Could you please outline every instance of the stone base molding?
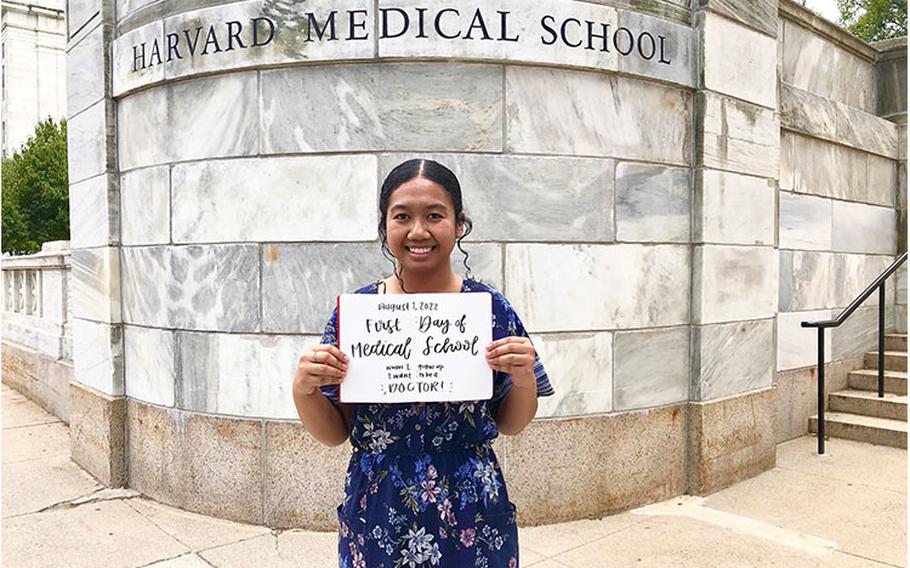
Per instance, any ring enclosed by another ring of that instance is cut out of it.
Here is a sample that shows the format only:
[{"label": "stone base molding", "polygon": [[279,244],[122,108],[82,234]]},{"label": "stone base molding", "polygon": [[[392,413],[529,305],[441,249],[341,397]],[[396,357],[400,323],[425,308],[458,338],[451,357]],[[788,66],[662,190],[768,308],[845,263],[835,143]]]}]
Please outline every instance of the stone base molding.
[{"label": "stone base molding", "polygon": [[23,394],[48,412],[54,415],[64,422],[69,423],[70,415],[69,383],[73,380],[73,365],[69,362],[57,359],[29,348],[4,341],[2,347],[3,383]]},{"label": "stone base molding", "polygon": [[[129,485],[152,499],[188,510],[237,521],[263,524],[278,528],[301,527],[313,530],[337,530],[336,508],[343,496],[344,478],[351,450],[348,444],[328,449],[309,436],[299,422],[234,418],[166,408],[128,400],[128,443]],[[669,498],[686,492],[686,404],[676,404],[652,409],[581,418],[540,420],[532,423],[519,437],[500,437],[494,445],[522,525],[536,525],[582,518],[592,518]]]},{"label": "stone base molding", "polygon": [[688,458],[687,462],[688,494],[705,496],[774,467],[776,462],[775,423],[775,389],[770,388],[706,402],[690,402],[688,406]]},{"label": "stone base molding", "polygon": [[71,457],[75,462],[109,488],[126,486],[127,482],[124,441],[125,437],[126,403],[125,397],[114,397],[72,381],[69,385],[70,409],[70,437]]},{"label": "stone base molding", "polygon": [[[775,436],[775,442],[780,443],[809,434],[809,417],[817,414],[817,366],[789,370],[777,373],[775,384],[776,412],[777,416]],[[846,389],[849,372],[863,368],[863,359],[849,359],[825,364],[825,401],[829,393]]]}]

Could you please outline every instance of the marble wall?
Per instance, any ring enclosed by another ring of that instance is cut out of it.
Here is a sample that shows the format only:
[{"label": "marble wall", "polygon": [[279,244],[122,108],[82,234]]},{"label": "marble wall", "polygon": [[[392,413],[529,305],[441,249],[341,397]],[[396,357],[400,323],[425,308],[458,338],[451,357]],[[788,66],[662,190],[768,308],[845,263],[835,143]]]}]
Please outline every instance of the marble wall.
[{"label": "marble wall", "polygon": [[[475,47],[456,53],[461,61],[442,63],[425,60],[449,54],[434,40],[414,54],[406,43],[382,42],[380,53],[424,61],[340,63],[295,66],[194,77],[203,71],[223,70],[213,58],[124,82],[118,67],[123,45],[157,34],[154,21],[134,28],[115,41],[113,69],[117,104],[119,182],[121,305],[125,347],[116,355],[125,367],[127,396],[151,404],[213,414],[287,419],[296,417],[289,391],[295,356],[319,337],[337,295],[388,274],[392,266],[378,253],[376,203],[379,186],[387,170],[417,155],[442,161],[458,172],[475,232],[465,242],[471,274],[504,291],[524,318],[559,394],[542,402],[539,416],[572,416],[655,407],[688,399],[692,136],[689,126],[693,115],[691,31],[677,24],[607,6],[583,5],[591,18],[654,28],[685,41],[676,66],[653,82],[651,66],[613,60],[605,69],[625,69],[629,76],[590,71],[578,54],[565,54],[564,69],[470,61],[510,56]],[[673,352],[673,372],[659,372],[643,353]],[[768,191],[725,179],[731,200]],[[255,2],[202,10],[176,19],[248,10]],[[761,226],[735,238],[770,240]],[[103,263],[91,256],[86,275],[103,271]],[[262,65],[263,61],[239,56],[242,66]],[[464,273],[462,255],[454,254],[453,267]],[[563,281],[561,289],[539,283]],[[709,207],[731,207],[722,200]]]},{"label": "marble wall", "polygon": [[[899,125],[878,116],[879,96],[874,49],[837,33],[822,22],[802,16],[799,8],[793,8],[781,22],[780,63],[781,156],[778,201],[778,240],[780,255],[777,331],[777,371],[782,371],[817,365],[817,330],[800,328],[800,322],[834,318],[892,262],[898,251],[899,139]],[[826,362],[857,358],[876,343],[878,294],[874,294],[843,326],[827,334]],[[888,294],[887,326],[901,325],[891,306],[896,295]]]},{"label": "marble wall", "polygon": [[[459,174],[475,229],[466,242],[472,274],[504,291],[520,312],[543,357],[559,394],[540,405],[544,418],[620,412],[694,400],[705,401],[770,387],[775,371],[812,363],[801,346],[800,317],[825,317],[843,305],[895,252],[899,130],[876,114],[875,67],[863,51],[815,28],[787,3],[778,19],[776,2],[657,0],[650,2],[548,0],[530,10],[515,1],[496,6],[510,12],[517,43],[373,36],[367,41],[303,41],[306,17],[282,4],[256,0],[228,3],[124,0],[116,2],[107,58],[112,98],[95,101],[92,89],[74,90],[71,139],[86,150],[71,161],[74,196],[74,238],[84,250],[73,254],[79,325],[105,341],[82,342],[85,377],[94,387],[156,405],[231,416],[294,418],[286,391],[292,368],[280,363],[319,337],[337,292],[349,291],[390,271],[378,252],[376,198],[384,173],[408,157],[426,156],[448,164]],[[284,31],[261,49],[218,50],[153,64],[151,49],[174,30],[267,16]],[[572,45],[574,28],[551,47],[540,43],[540,15],[553,12],[664,37],[669,62]],[[382,8],[414,9],[417,4],[350,0],[307,4],[313,10],[363,11],[365,30],[381,27]],[[92,36],[73,48],[73,58],[90,66],[99,57]],[[148,49],[137,70],[135,45]]]}]

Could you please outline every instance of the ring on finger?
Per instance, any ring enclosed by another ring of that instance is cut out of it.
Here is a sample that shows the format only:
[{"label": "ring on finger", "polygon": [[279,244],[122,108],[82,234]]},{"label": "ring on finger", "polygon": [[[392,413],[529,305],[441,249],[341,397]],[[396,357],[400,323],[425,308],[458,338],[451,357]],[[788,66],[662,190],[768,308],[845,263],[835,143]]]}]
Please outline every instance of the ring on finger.
[{"label": "ring on finger", "polygon": [[311,362],[315,364],[315,363],[319,363],[318,362],[316,357],[318,352],[317,351],[313,351],[311,359]]}]

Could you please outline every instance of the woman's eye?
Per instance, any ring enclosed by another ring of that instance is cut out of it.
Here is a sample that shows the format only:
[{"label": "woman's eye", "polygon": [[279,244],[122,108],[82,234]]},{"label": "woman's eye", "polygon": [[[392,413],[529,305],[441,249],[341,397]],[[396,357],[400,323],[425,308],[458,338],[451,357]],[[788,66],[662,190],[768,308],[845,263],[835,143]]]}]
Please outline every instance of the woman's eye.
[{"label": "woman's eye", "polygon": [[393,216],[393,220],[402,220],[407,218],[407,215],[403,213],[398,213]]},{"label": "woman's eye", "polygon": [[444,217],[440,214],[436,213],[433,213],[429,215],[430,219],[439,220],[437,219],[441,219]]}]

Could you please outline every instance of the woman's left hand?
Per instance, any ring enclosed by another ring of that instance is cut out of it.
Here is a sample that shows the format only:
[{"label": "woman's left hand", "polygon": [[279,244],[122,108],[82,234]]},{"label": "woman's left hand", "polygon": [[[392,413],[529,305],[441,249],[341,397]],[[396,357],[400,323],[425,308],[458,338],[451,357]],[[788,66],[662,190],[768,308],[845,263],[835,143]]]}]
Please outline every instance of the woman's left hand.
[{"label": "woman's left hand", "polygon": [[489,366],[494,370],[504,372],[511,375],[513,386],[522,387],[536,386],[534,372],[535,356],[536,352],[530,340],[526,337],[511,336],[497,340],[487,346],[486,356]]}]

